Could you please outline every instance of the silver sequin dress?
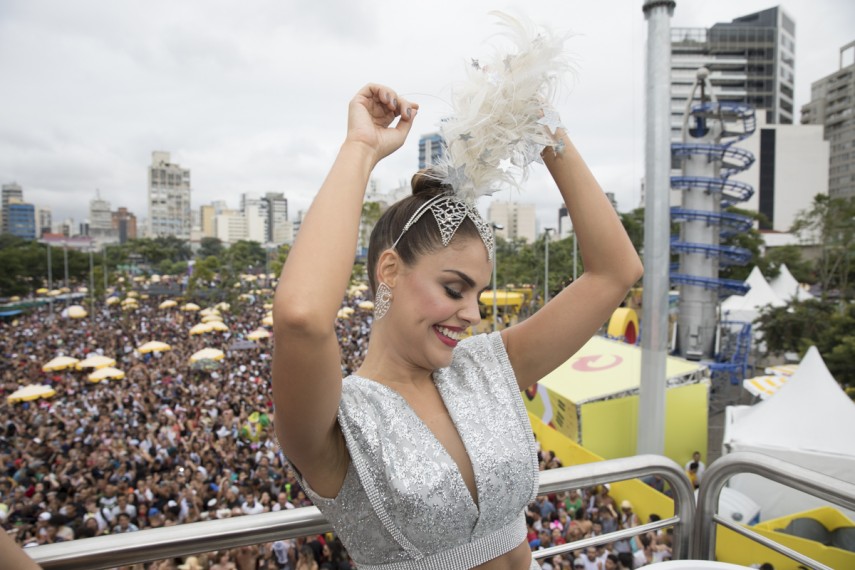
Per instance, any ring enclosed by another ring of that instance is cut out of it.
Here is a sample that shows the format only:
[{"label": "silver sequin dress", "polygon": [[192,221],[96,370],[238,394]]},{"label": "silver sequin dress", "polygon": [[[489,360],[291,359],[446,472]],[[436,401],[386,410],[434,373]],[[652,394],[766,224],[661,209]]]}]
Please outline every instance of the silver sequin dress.
[{"label": "silver sequin dress", "polygon": [[337,498],[322,498],[301,479],[305,492],[328,519],[360,570],[463,570],[482,564],[515,548],[526,539],[525,508],[534,498],[538,487],[538,467],[532,432],[519,389],[499,332],[465,339],[455,348],[451,365],[434,373],[435,384],[460,435],[474,469],[478,501],[476,506],[453,459],[398,392],[369,379],[352,375],[344,380],[338,418],[352,460]]}]

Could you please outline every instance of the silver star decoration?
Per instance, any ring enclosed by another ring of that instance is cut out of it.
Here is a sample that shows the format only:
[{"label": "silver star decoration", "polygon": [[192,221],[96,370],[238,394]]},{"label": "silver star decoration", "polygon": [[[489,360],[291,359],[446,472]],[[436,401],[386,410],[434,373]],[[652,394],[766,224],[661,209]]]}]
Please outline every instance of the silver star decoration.
[{"label": "silver star decoration", "polygon": [[465,142],[467,142],[473,138],[473,136],[468,132],[459,135],[459,139]]},{"label": "silver star decoration", "polygon": [[551,134],[555,135],[557,131],[561,126],[560,116],[554,109],[548,108],[544,110],[544,116],[537,121],[537,123],[546,126]]},{"label": "silver star decoration", "polygon": [[474,69],[479,70],[481,69],[481,67],[478,59],[472,58],[471,60],[471,64]]},{"label": "silver star decoration", "polygon": [[462,188],[468,180],[468,178],[465,173],[465,164],[461,164],[460,166],[451,166],[446,176],[443,180],[443,183],[450,185],[456,190]]},{"label": "silver star decoration", "polygon": [[478,160],[481,165],[486,166],[490,166],[489,162],[492,156],[492,151],[489,149],[485,149],[479,156]]},{"label": "silver star decoration", "polygon": [[511,168],[512,164],[511,160],[508,158],[504,158],[500,160],[498,168],[504,172],[506,172]]}]

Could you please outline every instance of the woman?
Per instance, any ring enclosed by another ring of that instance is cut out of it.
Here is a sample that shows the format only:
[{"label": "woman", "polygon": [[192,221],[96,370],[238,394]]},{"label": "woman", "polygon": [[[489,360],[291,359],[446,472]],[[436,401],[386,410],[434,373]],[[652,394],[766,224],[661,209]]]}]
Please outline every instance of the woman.
[{"label": "woman", "polygon": [[303,545],[300,550],[296,566],[296,570],[318,570],[318,565],[314,554],[314,550],[308,545]]},{"label": "woman", "polygon": [[327,515],[357,565],[375,569],[394,562],[397,568],[443,567],[521,570],[535,566],[525,536],[524,509],[537,490],[537,458],[520,393],[571,357],[601,326],[641,274],[641,264],[614,211],[568,137],[559,130],[560,153],[547,149],[542,156],[571,214],[586,272],[529,319],[500,332],[460,341],[464,331],[479,322],[478,294],[491,282],[492,244],[477,213],[467,212],[447,246],[427,210],[438,220],[460,206],[444,199],[448,188],[428,176],[414,176],[414,195],[393,206],[381,218],[372,234],[368,262],[369,281],[381,312],[376,314],[364,363],[343,385],[334,321],[350,277],[364,192],[375,164],[403,144],[419,108],[386,86],[369,84],[350,102],[347,135],[336,160],[308,213],[281,275],[274,304],[275,341],[273,377],[277,432],[283,449],[314,502]]}]

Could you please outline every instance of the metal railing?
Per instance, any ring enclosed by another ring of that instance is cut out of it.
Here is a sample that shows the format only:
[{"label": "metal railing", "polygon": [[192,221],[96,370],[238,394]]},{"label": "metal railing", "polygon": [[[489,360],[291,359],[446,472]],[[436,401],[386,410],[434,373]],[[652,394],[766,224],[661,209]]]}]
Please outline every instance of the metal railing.
[{"label": "metal railing", "polygon": [[717,513],[719,497],[723,488],[732,476],[746,473],[755,474],[846,508],[855,510],[855,485],[793,464],[770,456],[751,452],[735,452],[717,459],[705,472],[699,493],[692,544],[691,558],[702,560],[714,560],[717,525],[721,525],[741,535],[751,539],[810,568],[826,570],[832,570],[827,566],[741,525],[720,517]]},{"label": "metal railing", "polygon": [[[328,532],[333,529],[315,506],[296,509],[167,527],[58,543],[27,549],[27,553],[46,570],[94,570],[237,547]],[[665,527],[674,527],[673,555],[675,559],[685,558],[690,551],[690,541],[694,524],[695,502],[693,489],[682,468],[669,458],[653,455],[641,455],[540,472],[539,494],[544,494],[659,474],[674,491],[674,516],[657,522],[534,552],[534,557],[540,559],[564,552],[612,542]]]}]

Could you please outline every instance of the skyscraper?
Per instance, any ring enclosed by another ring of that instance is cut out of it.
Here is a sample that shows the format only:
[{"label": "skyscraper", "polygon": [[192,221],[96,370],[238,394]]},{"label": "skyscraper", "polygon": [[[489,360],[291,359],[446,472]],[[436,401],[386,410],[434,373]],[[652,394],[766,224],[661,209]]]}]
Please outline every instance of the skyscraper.
[{"label": "skyscraper", "polygon": [[855,56],[855,41],[840,48],[839,70],[812,83],[811,88],[811,102],[801,107],[801,124],[823,125],[823,138],[830,143],[830,155],[828,171],[828,196],[843,198],[855,196],[855,57],[850,64],[844,65],[844,56],[848,54]]},{"label": "skyscraper", "polygon": [[747,103],[759,111],[765,111],[767,124],[792,124],[794,111],[795,23],[780,7],[776,7],[736,18],[728,23],[716,23],[710,28],[672,28],[671,33],[671,88],[672,140],[679,140],[686,103],[698,68],[703,67],[709,69],[712,88],[719,101]]},{"label": "skyscraper", "polygon": [[23,201],[23,194],[22,187],[16,183],[13,183],[2,184],[2,219],[0,222],[0,233],[9,233],[9,204],[14,201]]},{"label": "skyscraper", "polygon": [[189,241],[191,229],[191,198],[190,171],[170,162],[170,152],[154,151],[152,155],[152,163],[148,169],[148,233],[150,237],[173,236]]},{"label": "skyscraper", "polygon": [[279,244],[290,243],[293,239],[293,228],[288,219],[288,202],[283,193],[275,193],[269,192],[261,199],[266,204],[267,230],[266,242],[271,243]]},{"label": "skyscraper", "polygon": [[431,165],[436,164],[439,159],[444,156],[444,141],[442,136],[438,133],[433,133],[422,135],[419,140],[419,169],[425,168]]},{"label": "skyscraper", "polygon": [[35,207],[16,198],[12,198],[4,207],[7,223],[6,233],[26,239],[35,239],[37,236],[36,232]]}]

